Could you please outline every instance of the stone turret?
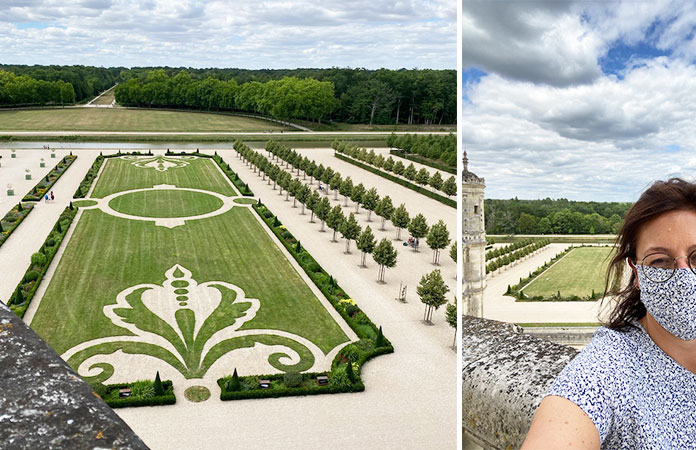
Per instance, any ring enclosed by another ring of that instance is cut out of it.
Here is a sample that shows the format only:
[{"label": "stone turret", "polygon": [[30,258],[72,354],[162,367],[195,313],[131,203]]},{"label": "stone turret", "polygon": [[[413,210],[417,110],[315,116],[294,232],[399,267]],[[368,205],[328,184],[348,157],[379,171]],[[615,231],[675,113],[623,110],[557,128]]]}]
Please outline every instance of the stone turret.
[{"label": "stone turret", "polygon": [[485,248],[486,244],[484,214],[483,208],[484,204],[484,198],[485,180],[476,175],[468,170],[468,161],[467,154],[465,151],[463,155],[462,188],[462,249],[463,269],[462,286],[463,290],[462,303],[464,311],[462,313],[479,317],[483,317],[483,291],[485,287]]}]

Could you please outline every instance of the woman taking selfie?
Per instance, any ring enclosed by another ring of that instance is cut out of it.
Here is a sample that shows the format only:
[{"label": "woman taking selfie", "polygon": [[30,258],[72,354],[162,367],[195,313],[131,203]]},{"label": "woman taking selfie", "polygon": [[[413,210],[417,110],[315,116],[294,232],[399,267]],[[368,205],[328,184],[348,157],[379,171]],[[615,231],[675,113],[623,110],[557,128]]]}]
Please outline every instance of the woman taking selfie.
[{"label": "woman taking selfie", "polygon": [[591,343],[563,369],[540,404],[522,449],[696,449],[696,184],[679,179],[653,183],[627,213],[618,236],[616,253],[609,266],[607,281],[609,287],[612,274],[621,273],[622,266],[631,269],[630,282],[617,295],[617,302],[606,326],[597,330]]}]

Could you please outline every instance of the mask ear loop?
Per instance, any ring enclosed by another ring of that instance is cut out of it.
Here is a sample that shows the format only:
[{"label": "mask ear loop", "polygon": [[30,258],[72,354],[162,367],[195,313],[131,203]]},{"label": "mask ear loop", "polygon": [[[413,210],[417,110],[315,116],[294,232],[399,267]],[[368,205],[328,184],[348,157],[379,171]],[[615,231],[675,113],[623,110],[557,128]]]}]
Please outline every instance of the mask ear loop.
[{"label": "mask ear loop", "polygon": [[626,262],[631,269],[634,273],[635,281],[635,285],[636,289],[640,291],[640,288],[637,273],[637,266],[632,262],[630,257],[626,257]]}]

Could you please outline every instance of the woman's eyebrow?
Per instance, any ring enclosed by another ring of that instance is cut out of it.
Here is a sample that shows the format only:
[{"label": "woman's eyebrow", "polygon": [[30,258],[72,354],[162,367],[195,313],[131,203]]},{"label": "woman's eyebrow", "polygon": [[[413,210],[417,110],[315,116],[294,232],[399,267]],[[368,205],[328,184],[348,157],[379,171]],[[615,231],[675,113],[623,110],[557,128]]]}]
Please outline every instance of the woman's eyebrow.
[{"label": "woman's eyebrow", "polygon": [[[649,255],[653,253],[665,253],[669,254],[669,250],[667,248],[663,247],[653,246],[655,247],[649,247],[649,248],[645,250],[645,256]],[[693,246],[691,247],[696,247],[696,244]]]}]

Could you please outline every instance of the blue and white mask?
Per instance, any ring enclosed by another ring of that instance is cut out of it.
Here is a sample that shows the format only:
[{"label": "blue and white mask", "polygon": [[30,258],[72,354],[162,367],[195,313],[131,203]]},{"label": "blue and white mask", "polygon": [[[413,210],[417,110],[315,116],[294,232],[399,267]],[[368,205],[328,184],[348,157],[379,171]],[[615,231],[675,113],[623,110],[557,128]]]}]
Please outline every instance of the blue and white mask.
[{"label": "blue and white mask", "polygon": [[671,269],[665,269],[642,266],[637,270],[640,290],[640,299],[650,313],[660,325],[673,335],[682,340],[696,340],[696,276],[689,268],[677,268],[671,278],[664,282],[660,283],[652,281],[645,276],[644,271],[671,271]]}]

